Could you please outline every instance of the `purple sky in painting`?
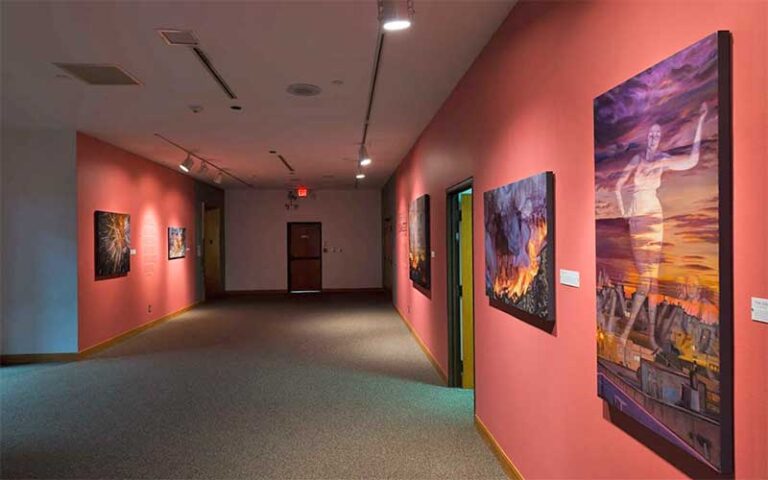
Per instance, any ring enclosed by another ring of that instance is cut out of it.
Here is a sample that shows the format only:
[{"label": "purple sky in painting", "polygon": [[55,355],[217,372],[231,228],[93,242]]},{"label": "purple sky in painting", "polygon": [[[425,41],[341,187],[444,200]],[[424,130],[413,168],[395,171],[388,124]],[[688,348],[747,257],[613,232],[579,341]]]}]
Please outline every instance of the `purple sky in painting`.
[{"label": "purple sky in painting", "polygon": [[[659,285],[663,292],[669,294],[677,288],[674,284],[692,276],[708,289],[708,296],[716,302],[718,287],[718,134],[717,35],[713,34],[639,74],[598,97],[594,101],[596,207],[598,268],[605,270],[615,280],[633,286],[637,279],[627,231],[622,225],[615,195],[616,182],[622,170],[635,155],[644,156],[648,131],[653,124],[660,124],[662,133],[659,150],[669,155],[689,155],[702,102],[707,102],[709,113],[703,126],[700,159],[695,167],[686,171],[665,171],[657,194],[664,213],[664,237]],[[631,202],[633,182],[631,178],[623,190],[625,205]]]}]

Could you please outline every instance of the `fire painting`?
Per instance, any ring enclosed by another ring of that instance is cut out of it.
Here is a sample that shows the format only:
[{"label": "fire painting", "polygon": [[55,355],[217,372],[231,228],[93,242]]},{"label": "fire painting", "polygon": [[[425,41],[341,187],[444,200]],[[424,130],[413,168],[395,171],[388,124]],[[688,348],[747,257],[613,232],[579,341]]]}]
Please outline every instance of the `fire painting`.
[{"label": "fire painting", "polygon": [[678,448],[711,470],[728,473],[732,467],[732,349],[730,230],[730,36],[725,31],[707,37],[597,97],[594,102],[596,213],[597,333],[598,393],[603,399],[657,436],[658,441]]},{"label": "fire painting", "polygon": [[130,270],[130,215],[110,212],[96,211],[94,215],[95,233],[95,267],[96,279],[101,279],[125,276]]},{"label": "fire painting", "polygon": [[168,227],[168,259],[173,259],[184,258],[186,255],[187,244],[186,237],[186,228],[182,227]]},{"label": "fire painting", "polygon": [[486,264],[485,275],[486,292],[491,305],[533,325],[548,331],[553,329],[555,321],[554,244],[554,175],[550,172],[544,172],[484,193],[485,249]]},{"label": "fire painting", "polygon": [[410,203],[408,229],[409,239],[409,277],[416,284],[426,289],[430,289],[430,247],[429,224],[429,195],[423,195]]}]

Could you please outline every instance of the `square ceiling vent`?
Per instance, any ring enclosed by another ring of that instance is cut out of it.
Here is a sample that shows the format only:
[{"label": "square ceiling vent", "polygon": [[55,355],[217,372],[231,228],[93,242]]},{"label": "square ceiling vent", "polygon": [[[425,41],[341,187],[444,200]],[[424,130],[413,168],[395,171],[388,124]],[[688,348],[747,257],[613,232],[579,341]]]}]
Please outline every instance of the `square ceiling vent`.
[{"label": "square ceiling vent", "polygon": [[163,39],[168,45],[177,46],[198,46],[198,41],[192,31],[187,30],[165,29],[159,29],[158,32]]},{"label": "square ceiling vent", "polygon": [[75,77],[91,85],[140,85],[140,82],[120,67],[116,65],[104,64],[87,64],[65,63],[55,63],[53,64]]}]

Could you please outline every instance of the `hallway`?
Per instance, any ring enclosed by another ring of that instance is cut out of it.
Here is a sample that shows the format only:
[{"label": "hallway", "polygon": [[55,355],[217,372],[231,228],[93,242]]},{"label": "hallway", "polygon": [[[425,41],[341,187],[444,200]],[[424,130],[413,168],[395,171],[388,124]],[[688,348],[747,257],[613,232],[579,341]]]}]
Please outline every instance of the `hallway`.
[{"label": "hallway", "polygon": [[237,297],[205,304],[81,362],[2,368],[2,478],[86,478],[506,478],[497,461],[473,426],[473,392],[446,388],[384,295],[374,294],[332,294],[321,296],[289,296]]}]

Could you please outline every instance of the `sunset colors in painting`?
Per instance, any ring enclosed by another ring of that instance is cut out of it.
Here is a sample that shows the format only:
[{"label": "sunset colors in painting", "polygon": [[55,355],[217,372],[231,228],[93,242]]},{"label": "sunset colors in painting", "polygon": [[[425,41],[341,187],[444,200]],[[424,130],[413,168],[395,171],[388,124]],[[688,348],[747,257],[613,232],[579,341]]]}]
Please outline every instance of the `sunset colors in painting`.
[{"label": "sunset colors in painting", "polygon": [[429,195],[423,195],[410,203],[408,229],[409,239],[409,275],[411,280],[415,283],[426,289],[430,288],[430,259],[429,226]]},{"label": "sunset colors in painting", "polygon": [[719,116],[719,36],[715,33],[597,97],[594,102],[596,212],[598,388],[601,396],[649,429],[716,470],[721,470],[723,446],[721,407],[721,331],[720,324],[721,280],[720,261]]}]

